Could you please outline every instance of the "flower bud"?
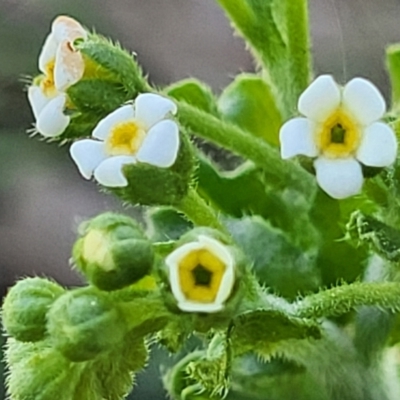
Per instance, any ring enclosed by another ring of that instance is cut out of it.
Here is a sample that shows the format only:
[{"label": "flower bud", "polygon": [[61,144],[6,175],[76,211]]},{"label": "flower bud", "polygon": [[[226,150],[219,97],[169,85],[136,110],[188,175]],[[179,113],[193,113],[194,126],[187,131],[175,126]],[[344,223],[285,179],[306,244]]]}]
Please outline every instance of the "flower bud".
[{"label": "flower bud", "polygon": [[20,341],[27,342],[32,342],[42,340],[46,332],[46,315],[49,308],[58,297],[63,294],[64,289],[55,283],[48,280],[35,277],[37,278],[28,278],[20,281],[13,287],[10,290],[5,298],[2,310],[2,321],[7,334]]},{"label": "flower bud", "polygon": [[57,349],[66,357],[72,361],[84,361],[92,359],[102,352],[108,350],[121,341],[127,332],[127,326],[121,313],[106,293],[98,291],[92,288],[85,288],[72,291],[60,297],[53,305],[48,314],[48,331],[54,346]]},{"label": "flower bud", "polygon": [[73,247],[73,259],[78,269],[85,275],[89,282],[102,290],[114,290],[122,288],[136,282],[149,273],[154,261],[154,255],[151,243],[144,235],[135,221],[128,217],[112,213],[104,213],[83,224],[81,236]]}]

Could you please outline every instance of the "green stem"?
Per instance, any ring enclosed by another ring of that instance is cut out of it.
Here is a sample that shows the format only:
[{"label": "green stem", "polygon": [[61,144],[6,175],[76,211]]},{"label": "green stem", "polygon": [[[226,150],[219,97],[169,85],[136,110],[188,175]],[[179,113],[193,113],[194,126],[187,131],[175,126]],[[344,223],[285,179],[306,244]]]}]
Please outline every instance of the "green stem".
[{"label": "green stem", "polygon": [[388,47],[386,51],[386,63],[390,78],[392,91],[392,108],[398,111],[400,107],[400,44],[395,44]]},{"label": "green stem", "polygon": [[286,2],[286,19],[288,43],[288,49],[289,73],[293,83],[290,87],[291,91],[290,96],[290,104],[295,105],[301,93],[305,90],[309,83],[311,66],[309,30],[308,9],[307,0],[291,0]]},{"label": "green stem", "polygon": [[400,284],[392,282],[378,283],[363,283],[357,282],[352,284],[340,286],[308,296],[294,305],[295,316],[315,319],[324,317],[337,316],[344,314],[359,306],[373,305],[393,311],[400,311]]},{"label": "green stem", "polygon": [[208,205],[202,197],[200,197],[196,190],[191,187],[186,197],[178,204],[177,208],[186,215],[188,219],[192,221],[195,225],[214,228],[219,230],[224,233],[228,233],[225,227],[220,222],[216,213],[214,209]]},{"label": "green stem", "polygon": [[184,102],[178,102],[178,118],[181,124],[200,137],[207,139],[250,160],[263,169],[270,181],[280,186],[291,186],[307,196],[311,195],[315,189],[315,181],[309,173],[292,161],[284,160],[280,157],[279,152],[261,139],[246,133],[236,126],[228,122],[219,119]]}]

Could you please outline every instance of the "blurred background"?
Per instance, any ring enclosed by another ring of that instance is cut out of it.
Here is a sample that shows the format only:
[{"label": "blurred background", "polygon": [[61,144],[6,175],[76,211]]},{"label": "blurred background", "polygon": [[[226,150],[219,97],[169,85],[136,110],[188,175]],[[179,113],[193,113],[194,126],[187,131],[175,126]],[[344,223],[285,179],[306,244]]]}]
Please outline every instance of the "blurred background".
[{"label": "blurred background", "polygon": [[[228,21],[214,0],[67,0],[0,0],[0,299],[18,277],[36,275],[51,276],[66,285],[79,284],[80,279],[67,265],[76,230],[80,221],[106,210],[123,210],[118,200],[99,193],[95,185],[82,179],[69,157],[67,149],[43,143],[36,139],[30,139],[26,133],[33,120],[24,91],[23,76],[37,74],[37,57],[52,20],[59,14],[69,14],[86,26],[120,41],[124,47],[138,54],[138,59],[153,82],[162,86],[190,76],[206,81],[218,94],[238,72],[255,70],[252,60],[241,39],[234,36]],[[389,100],[388,83],[384,63],[384,47],[390,43],[400,42],[400,0],[310,0],[311,26],[315,73],[333,73],[338,82],[344,83],[354,76],[363,76],[373,81]],[[140,374],[135,398],[146,400],[164,399],[159,373],[159,357],[145,373]],[[135,214],[135,209],[124,209],[124,213]],[[0,398],[5,397],[0,381]]]}]

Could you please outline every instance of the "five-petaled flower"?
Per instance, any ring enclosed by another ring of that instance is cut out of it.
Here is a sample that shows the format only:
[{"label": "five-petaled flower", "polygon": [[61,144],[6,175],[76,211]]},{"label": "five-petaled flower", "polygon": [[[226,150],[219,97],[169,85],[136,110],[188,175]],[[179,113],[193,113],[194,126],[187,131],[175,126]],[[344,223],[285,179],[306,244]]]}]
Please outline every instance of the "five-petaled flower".
[{"label": "five-petaled flower", "polygon": [[298,102],[298,109],[306,118],[300,117],[289,120],[282,127],[280,132],[281,150],[282,158],[286,159],[298,155],[303,155],[315,158],[314,165],[316,172],[316,178],[322,189],[332,197],[340,199],[360,193],[363,183],[362,164],[366,166],[379,167],[385,167],[390,165],[395,161],[397,150],[397,141],[393,130],[386,124],[378,121],[384,114],[386,110],[386,105],[382,96],[376,87],[367,80],[360,78],[354,78],[342,88],[338,86],[332,77],[328,75],[324,75],[317,78],[301,95]]},{"label": "five-petaled flower", "polygon": [[171,289],[179,307],[182,311],[191,312],[213,313],[220,311],[224,308],[224,304],[231,294],[235,279],[235,261],[230,251],[227,246],[216,240],[204,235],[199,235],[197,241],[190,242],[182,245],[172,252],[166,259]]},{"label": "five-petaled flower", "polygon": [[170,113],[176,114],[177,108],[174,102],[157,94],[145,93],[137,97],[134,105],[130,104],[122,106],[101,120],[92,132],[93,139],[85,139],[73,143],[70,149],[71,155],[83,177],[89,180],[93,174],[97,182],[108,187],[122,187],[127,186],[128,182],[123,172],[124,165],[139,162],[147,163],[160,168],[167,168],[173,165],[177,157],[180,144],[178,125],[172,120],[164,118]]},{"label": "five-petaled flower", "polygon": [[70,122],[70,117],[64,114],[67,98],[65,91],[72,85],[78,82],[82,77],[84,73],[84,61],[81,53],[74,48],[74,41],[78,39],[87,39],[87,33],[83,27],[75,20],[66,16],[59,16],[52,23],[51,33],[47,36],[39,57],[39,70],[43,73],[40,77],[34,80],[33,84],[28,88],[28,98],[34,115],[36,120],[36,130],[43,135],[47,137],[53,137],[62,134]]}]

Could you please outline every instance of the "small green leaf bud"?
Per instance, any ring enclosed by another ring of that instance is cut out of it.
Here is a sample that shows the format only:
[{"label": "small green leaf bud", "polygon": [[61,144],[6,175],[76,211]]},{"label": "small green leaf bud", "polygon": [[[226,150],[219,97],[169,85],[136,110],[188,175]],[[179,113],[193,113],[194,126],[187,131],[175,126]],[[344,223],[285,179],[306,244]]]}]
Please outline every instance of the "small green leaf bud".
[{"label": "small green leaf bud", "polygon": [[73,247],[73,259],[77,267],[93,285],[103,290],[114,290],[122,288],[136,282],[149,273],[154,261],[154,255],[151,243],[145,236],[136,222],[130,218],[119,214],[104,213],[83,224],[81,236]]},{"label": "small green leaf bud", "polygon": [[5,298],[2,310],[2,321],[7,334],[20,341],[26,342],[30,341],[32,342],[44,339],[46,331],[46,315],[50,307],[57,298],[64,293],[64,289],[55,283],[45,279],[36,277],[22,280],[12,287]]},{"label": "small green leaf bud", "polygon": [[120,311],[110,298],[108,294],[97,290],[93,288],[84,288],[75,290],[65,294],[58,299],[51,308],[48,314],[48,331],[54,346],[57,349],[66,357],[74,362],[90,360],[103,352],[109,350],[123,339],[128,329],[127,325]]}]

